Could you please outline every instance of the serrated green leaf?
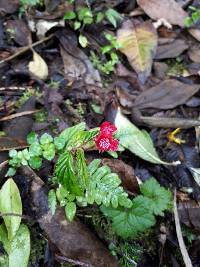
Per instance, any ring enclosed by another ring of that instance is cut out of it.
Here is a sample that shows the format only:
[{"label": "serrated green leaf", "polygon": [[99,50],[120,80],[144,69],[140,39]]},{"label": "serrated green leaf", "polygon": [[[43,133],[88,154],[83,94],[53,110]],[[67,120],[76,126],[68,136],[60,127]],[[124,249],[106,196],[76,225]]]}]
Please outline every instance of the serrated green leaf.
[{"label": "serrated green leaf", "polygon": [[53,142],[53,137],[47,133],[45,133],[41,136],[40,140],[40,144],[45,145],[43,144],[48,144],[52,142]]},{"label": "serrated green leaf", "polygon": [[32,132],[28,134],[27,139],[28,144],[30,145],[38,141],[37,135],[38,136],[35,132]]},{"label": "serrated green leaf", "polygon": [[169,207],[172,202],[172,197],[171,192],[167,190],[163,187],[161,187],[159,183],[153,178],[151,178],[141,185],[140,186],[140,190],[146,199],[144,201],[149,209],[156,215],[160,215],[162,216],[164,215],[163,212],[164,211],[169,208]]},{"label": "serrated green leaf", "polygon": [[36,157],[31,157],[28,163],[29,163],[30,167],[34,169],[39,169],[42,165],[42,159],[40,157],[34,156]]},{"label": "serrated green leaf", "polygon": [[17,156],[17,150],[13,149],[9,151],[9,157],[11,157],[12,158]]},{"label": "serrated green leaf", "polygon": [[55,145],[52,143],[48,144],[47,143],[45,148],[44,146],[43,156],[44,158],[50,161],[55,157]]},{"label": "serrated green leaf", "polygon": [[53,189],[49,191],[48,196],[48,206],[50,209],[53,215],[55,214],[57,204],[57,200],[55,191]]},{"label": "serrated green leaf", "polygon": [[71,222],[72,222],[76,213],[76,204],[73,202],[68,202],[65,207],[65,212],[67,219]]},{"label": "serrated green leaf", "polygon": [[14,267],[18,266],[23,267],[27,267],[28,265],[29,258],[30,254],[30,234],[29,230],[27,226],[23,224],[21,224],[13,240],[11,241],[9,253],[9,267]]},{"label": "serrated green leaf", "polygon": [[59,150],[63,149],[65,145],[65,139],[64,138],[59,136],[60,137],[55,137],[54,140],[55,147]]},{"label": "serrated green leaf", "polygon": [[81,123],[80,123],[74,126],[68,128],[63,131],[59,136],[60,137],[64,139],[67,145],[68,143],[75,134],[80,131],[84,131],[86,126],[87,125],[83,122]]},{"label": "serrated green leaf", "polygon": [[78,149],[77,152],[77,172],[79,179],[82,188],[86,188],[88,184],[89,180],[88,173],[87,164],[86,166],[86,161],[85,157],[84,152],[82,149]]},{"label": "serrated green leaf", "polygon": [[79,196],[83,195],[83,192],[79,183],[76,173],[73,156],[70,151],[67,151],[60,155],[55,168],[55,175],[58,179],[60,184],[64,186],[64,188],[68,190],[70,193],[74,193],[75,195]]},{"label": "serrated green leaf", "polygon": [[71,11],[67,11],[69,12],[66,12],[63,18],[65,19],[63,20],[71,20],[76,18],[76,16],[75,12]]},{"label": "serrated green leaf", "polygon": [[116,209],[109,207],[102,206],[101,209],[105,216],[106,216],[111,219],[112,223],[112,227],[115,232],[120,236],[124,238],[132,238],[136,237],[139,233],[143,232],[155,224],[155,219],[151,212],[149,212],[148,208],[144,206],[143,202],[139,199],[136,197],[132,202],[132,207],[129,209],[118,208]]},{"label": "serrated green leaf", "polygon": [[115,120],[115,124],[118,130],[116,136],[120,140],[120,144],[129,150],[136,155],[145,160],[155,164],[158,164],[175,165],[179,163],[174,162],[170,163],[164,161],[159,158],[159,156],[156,151],[153,143],[150,136],[146,131],[142,130],[140,130],[125,117],[119,110],[117,113]]},{"label": "serrated green leaf", "polygon": [[86,189],[86,197],[87,201],[91,204],[95,202],[99,205],[103,203],[106,206],[113,205],[113,207],[117,207],[118,203],[123,206],[129,208],[132,204],[130,200],[128,199],[128,195],[123,189],[120,185],[121,184],[121,180],[119,178],[117,174],[111,172],[110,168],[107,166],[103,166],[98,168],[99,162],[99,161],[94,160],[89,166],[89,171],[90,175],[89,184],[87,188]]},{"label": "serrated green leaf", "polygon": [[[0,212],[3,213],[15,213],[21,215],[22,215],[22,206],[20,194],[18,188],[13,179],[9,178],[4,184],[1,189],[0,194]],[[11,240],[15,235],[19,227],[21,221],[21,217],[19,216],[3,216],[3,219],[5,223],[8,233],[8,239]]]},{"label": "serrated green leaf", "polygon": [[40,142],[34,142],[36,143],[32,143],[29,148],[29,153],[31,157],[37,156],[41,156],[42,154],[42,149],[39,143]]}]

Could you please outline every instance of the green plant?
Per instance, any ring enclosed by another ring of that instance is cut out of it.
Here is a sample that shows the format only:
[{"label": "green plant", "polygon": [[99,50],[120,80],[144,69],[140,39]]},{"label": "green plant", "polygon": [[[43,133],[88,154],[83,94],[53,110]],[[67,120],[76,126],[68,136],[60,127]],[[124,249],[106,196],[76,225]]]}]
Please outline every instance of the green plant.
[{"label": "green plant", "polygon": [[105,18],[115,27],[117,26],[117,22],[122,20],[122,18],[120,14],[116,11],[115,10],[110,8],[104,12],[98,12],[95,14],[93,14],[90,8],[91,7],[82,7],[76,11],[67,11],[65,14],[63,18],[71,24],[75,30],[79,30],[79,36],[78,41],[79,39],[79,43],[84,49],[88,44],[88,42],[87,37],[82,34],[82,30],[79,29],[81,29],[88,25],[95,23],[99,23],[100,22]]},{"label": "green plant", "polygon": [[115,66],[118,62],[119,60],[118,56],[116,52],[120,47],[116,39],[117,38],[112,35],[107,33],[104,33],[105,37],[109,43],[109,44],[102,47],[101,48],[101,52],[104,57],[104,60],[103,60],[97,55],[92,51],[91,50],[91,55],[90,57],[93,64],[101,73],[105,74],[109,74],[113,71]]},{"label": "green plant", "polygon": [[58,201],[60,205],[65,208],[66,216],[70,222],[72,221],[76,213],[77,206],[82,207],[96,203],[107,217],[111,219],[113,228],[116,233],[124,238],[132,237],[155,224],[155,215],[163,216],[163,211],[168,208],[171,198],[170,192],[160,186],[156,180],[152,179],[143,184],[140,188],[143,195],[141,195],[131,200],[121,186],[121,181],[117,174],[112,172],[108,166],[101,166],[101,159],[95,159],[88,164],[86,160],[84,151],[94,146],[94,138],[96,143],[97,147],[105,151],[105,143],[101,144],[100,141],[113,142],[116,149],[118,143],[112,136],[116,130],[115,126],[105,121],[100,128],[100,133],[98,128],[87,131],[85,129],[85,123],[81,123],[75,126],[66,129],[58,136],[54,138],[50,135],[46,133],[39,138],[35,133],[29,133],[27,140],[29,147],[21,151],[11,150],[9,154],[10,158],[9,162],[10,167],[6,176],[11,176],[15,174],[17,168],[22,165],[28,165],[34,169],[40,169],[43,159],[50,160],[54,159],[55,155],[58,155],[58,159],[55,165],[53,180],[58,189],[49,191],[49,206],[54,214]]},{"label": "green plant", "polygon": [[155,215],[163,216],[163,212],[170,207],[171,199],[171,193],[167,190],[160,186],[157,181],[153,178],[152,178],[140,186],[140,188],[142,195],[137,196],[132,200],[132,204],[131,208],[127,209],[123,209],[120,207],[113,209],[112,207],[108,207],[102,206],[101,209],[105,216],[112,220],[112,227],[115,232],[120,236],[124,238],[135,237],[140,233],[143,232],[155,224]]},{"label": "green plant", "polygon": [[7,254],[0,258],[0,265],[3,261],[5,266],[13,267],[18,266],[23,267],[27,267],[30,253],[30,235],[29,230],[27,226],[21,223],[22,209],[22,205],[19,191],[13,179],[8,179],[4,184],[1,189],[0,194],[0,211],[4,222],[0,226],[0,240],[3,244],[3,246]]},{"label": "green plant", "polygon": [[185,20],[185,25],[186,27],[190,27],[196,24],[200,19],[200,8],[195,7],[191,6],[188,8],[191,10],[191,14],[189,18],[188,16]]}]

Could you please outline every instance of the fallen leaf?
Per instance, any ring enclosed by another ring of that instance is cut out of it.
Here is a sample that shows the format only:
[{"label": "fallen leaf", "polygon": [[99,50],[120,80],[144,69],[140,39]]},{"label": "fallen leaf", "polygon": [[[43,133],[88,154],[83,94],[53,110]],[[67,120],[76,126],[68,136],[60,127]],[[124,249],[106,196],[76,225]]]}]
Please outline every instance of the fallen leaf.
[{"label": "fallen leaf", "polygon": [[176,39],[172,42],[160,45],[158,45],[157,52],[155,58],[158,59],[176,58],[177,57],[185,51],[189,47],[186,42],[185,40],[180,39]]},{"label": "fallen leaf", "polygon": [[194,84],[192,85],[186,84],[174,79],[168,79],[155,86],[141,93],[136,99],[134,103],[134,105],[141,109],[148,108],[166,109],[171,109],[179,105],[185,104],[186,101],[196,93],[197,93],[200,87],[200,84]]},{"label": "fallen leaf", "polygon": [[63,20],[51,21],[43,20],[39,20],[35,23],[34,27],[36,30],[38,38],[40,39],[45,37],[46,32],[53,28],[53,27],[60,26],[64,27],[65,23],[66,22],[62,19]]},{"label": "fallen leaf", "polygon": [[196,63],[200,63],[200,45],[195,46],[193,45],[189,51],[188,50],[188,54],[190,59],[191,60]]},{"label": "fallen leaf", "polygon": [[159,156],[156,151],[152,140],[150,136],[147,131],[138,129],[134,124],[132,124],[121,112],[119,108],[118,111],[116,115],[114,123],[116,126],[118,130],[116,136],[120,141],[120,145],[125,148],[129,150],[136,155],[145,160],[152,163],[156,164],[177,165],[181,163],[179,162],[171,162],[173,163],[166,162],[160,159]]},{"label": "fallen leaf", "polygon": [[19,8],[20,2],[19,0],[1,0],[0,3],[0,14],[4,13],[7,14],[11,14],[13,13]]},{"label": "fallen leaf", "polygon": [[192,28],[188,30],[191,35],[197,40],[200,42],[200,29]]},{"label": "fallen leaf", "polygon": [[48,67],[46,63],[38,53],[36,53],[33,49],[33,61],[31,61],[28,65],[29,71],[35,76],[40,79],[45,80],[48,76]]},{"label": "fallen leaf", "polygon": [[26,141],[22,139],[18,139],[10,137],[0,137],[0,151],[8,151],[12,149],[22,149],[27,146]]},{"label": "fallen leaf", "polygon": [[8,20],[6,23],[6,30],[7,34],[9,34],[11,38],[14,38],[15,42],[22,46],[24,46],[28,45],[32,43],[32,39],[31,34],[29,29],[25,23],[24,21],[20,20]]},{"label": "fallen leaf", "polygon": [[188,16],[187,14],[175,0],[166,0],[168,1],[162,0],[137,0],[138,5],[142,8],[149,17],[155,20],[161,19],[161,18],[166,20],[171,24],[176,25],[180,25],[178,26],[183,27],[185,18]]},{"label": "fallen leaf", "polygon": [[74,33],[69,30],[65,29],[64,30],[58,31],[56,35],[60,42],[60,50],[64,65],[64,68],[65,78],[70,81],[75,81],[78,79],[84,78],[84,81],[88,84],[96,84],[96,85],[101,87],[102,86],[101,81],[101,79],[98,71],[94,69],[94,68],[87,55],[79,48],[77,43],[76,40],[76,36],[74,36]]},{"label": "fallen leaf", "polygon": [[104,164],[111,168],[112,171],[117,173],[121,179],[122,180],[122,184],[125,189],[131,192],[136,195],[137,194],[140,192],[139,187],[136,175],[134,173],[134,169],[129,165],[125,163],[121,160],[117,159],[108,159],[106,158],[102,160],[103,166]]},{"label": "fallen leaf", "polygon": [[51,212],[48,207],[48,202],[47,189],[44,183],[35,173],[35,172],[28,167],[24,167],[20,170],[27,180],[31,182],[31,188],[30,192],[31,196],[31,203],[38,219],[39,224],[41,228],[47,236],[50,242],[57,250],[56,256],[66,259],[70,259],[74,262],[80,263],[84,266],[94,266],[103,267],[107,266],[112,267],[117,267],[118,265],[117,260],[113,257],[109,251],[99,239],[80,221],[76,219],[72,222],[67,221],[65,214],[64,209],[57,209],[53,216]]},{"label": "fallen leaf", "polygon": [[153,59],[155,55],[157,46],[157,34],[155,29],[150,21],[147,21],[139,24],[133,23],[129,20],[122,24],[122,28],[117,31],[117,40],[121,46],[120,51],[126,55],[131,65],[138,75],[139,80],[144,84],[147,79],[151,72],[152,65]]},{"label": "fallen leaf", "polygon": [[178,207],[178,211],[180,219],[180,221],[189,227],[190,227],[200,232],[200,203],[199,201],[197,202],[193,200],[188,200],[190,201],[183,201],[179,202]]}]

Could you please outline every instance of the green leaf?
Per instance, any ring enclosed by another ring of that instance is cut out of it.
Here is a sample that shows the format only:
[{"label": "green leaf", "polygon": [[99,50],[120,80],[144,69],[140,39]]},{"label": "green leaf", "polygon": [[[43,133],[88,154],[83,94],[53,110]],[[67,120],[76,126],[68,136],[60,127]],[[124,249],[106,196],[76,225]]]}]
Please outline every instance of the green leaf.
[{"label": "green leaf", "polygon": [[153,178],[152,178],[147,181],[144,184],[140,185],[140,189],[145,198],[147,199],[143,201],[147,201],[147,207],[156,215],[164,216],[163,211],[167,210],[172,202],[172,196],[171,192],[167,190],[163,187],[161,187],[159,183]]},{"label": "green leaf", "polygon": [[50,209],[53,215],[55,214],[57,204],[57,200],[55,191],[53,189],[49,191],[48,196],[48,206]]},{"label": "green leaf", "polygon": [[81,23],[79,21],[75,21],[74,24],[74,30],[78,30],[81,26]]},{"label": "green leaf", "polygon": [[29,163],[30,167],[34,169],[39,169],[42,165],[42,159],[39,157],[34,156],[36,157],[31,157],[28,163]]},{"label": "green leaf", "polygon": [[72,127],[70,127],[64,130],[59,136],[59,137],[64,139],[67,145],[68,143],[77,132],[85,130],[86,125],[83,121],[82,123],[80,123]]},{"label": "green leaf", "polygon": [[88,173],[87,164],[86,166],[86,161],[85,157],[84,152],[82,149],[78,149],[77,152],[77,171],[80,183],[82,188],[86,188],[88,184],[89,180]]},{"label": "green leaf", "polygon": [[87,47],[88,43],[88,41],[86,37],[81,34],[80,33],[78,40],[79,40],[79,44],[84,48]]},{"label": "green leaf", "polygon": [[10,247],[10,241],[8,240],[7,231],[7,230],[4,223],[0,225],[0,242],[4,243],[3,244],[3,246],[6,252],[9,253]]},{"label": "green leaf", "polygon": [[39,136],[34,132],[32,132],[28,134],[27,139],[28,144],[30,145],[36,142],[38,142],[38,140],[37,136]]},{"label": "green leaf", "polygon": [[[10,177],[4,184],[0,192],[0,212],[3,213],[15,213],[21,215],[22,215],[22,206],[20,194],[17,186],[14,181]],[[10,241],[15,235],[19,227],[21,221],[21,217],[19,216],[3,216],[3,219],[5,223],[8,233],[8,237]]]},{"label": "green leaf", "polygon": [[101,209],[105,216],[106,216],[111,219],[112,223],[112,227],[115,232],[120,236],[124,238],[132,238],[136,237],[139,233],[143,232],[155,224],[155,219],[153,215],[149,210],[148,207],[145,207],[143,202],[141,198],[136,197],[132,202],[132,207],[129,209],[118,208],[116,209],[109,207],[102,206]]},{"label": "green leaf", "polygon": [[[81,8],[78,12],[78,17],[80,21],[84,20],[83,21],[88,18],[88,19],[92,19],[93,17],[92,13],[89,8],[88,8],[84,7],[86,8]],[[90,22],[89,24],[91,24]]]},{"label": "green leaf", "polygon": [[11,167],[10,167],[7,172],[6,175],[6,177],[11,177],[15,175],[16,173],[16,169]]},{"label": "green leaf", "polygon": [[115,120],[115,124],[118,130],[116,136],[120,140],[120,144],[124,147],[129,150],[136,155],[143,159],[152,163],[158,164],[175,165],[180,164],[179,162],[175,162],[169,163],[164,161],[160,159],[154,147],[154,145],[149,134],[145,131],[143,130],[141,131],[124,116],[122,114],[120,111],[118,111]]},{"label": "green leaf", "polygon": [[37,156],[41,156],[42,154],[42,149],[39,143],[40,142],[36,142],[32,144],[31,144],[29,148],[29,155],[32,157]]},{"label": "green leaf", "polygon": [[96,18],[96,23],[100,23],[104,18],[104,13],[102,12],[98,12]]},{"label": "green leaf", "polygon": [[95,202],[99,205],[103,203],[107,207],[111,205],[116,208],[119,205],[129,208],[132,204],[127,194],[120,185],[121,181],[117,174],[111,172],[110,168],[107,166],[103,166],[98,168],[99,162],[98,160],[94,160],[89,166],[88,169],[90,175],[89,184],[87,188],[86,189],[86,200],[89,204],[93,204]]},{"label": "green leaf", "polygon": [[54,140],[55,147],[59,150],[63,149],[65,145],[65,139],[63,137],[57,136],[59,137],[55,137]]},{"label": "green leaf", "polygon": [[51,144],[46,144],[45,148],[44,146],[43,156],[44,158],[50,161],[55,157],[55,147],[53,143],[49,143]]},{"label": "green leaf", "polygon": [[48,144],[52,142],[53,142],[53,137],[47,133],[45,133],[41,136],[40,140],[40,144],[45,145],[43,144]]},{"label": "green leaf", "polygon": [[109,8],[105,13],[105,15],[109,22],[116,28],[117,26],[117,22],[122,20],[122,16],[116,11],[113,9]]},{"label": "green leaf", "polygon": [[74,161],[73,157],[70,151],[66,151],[62,154],[61,154],[57,162],[55,169],[55,176],[57,177],[60,184],[71,193],[72,193],[78,196],[80,196],[84,195],[77,177],[75,168]]},{"label": "green leaf", "polygon": [[71,20],[76,18],[76,16],[75,12],[71,11],[67,11],[69,12],[66,12],[63,18],[66,20]]},{"label": "green leaf", "polygon": [[9,157],[13,158],[17,156],[17,150],[13,149],[9,151]]},{"label": "green leaf", "polygon": [[17,267],[15,266],[23,267],[27,267],[28,265],[30,253],[30,234],[29,230],[27,226],[23,224],[21,224],[14,238],[11,242],[9,254],[9,267]]},{"label": "green leaf", "polygon": [[67,219],[71,222],[72,222],[76,213],[76,204],[73,202],[68,202],[65,207],[65,212]]}]

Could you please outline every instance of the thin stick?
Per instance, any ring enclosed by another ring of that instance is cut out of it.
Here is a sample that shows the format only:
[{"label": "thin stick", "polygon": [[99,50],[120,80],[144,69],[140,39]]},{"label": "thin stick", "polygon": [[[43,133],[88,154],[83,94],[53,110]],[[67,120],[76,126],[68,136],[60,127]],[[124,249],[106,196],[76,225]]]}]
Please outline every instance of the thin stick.
[{"label": "thin stick", "polygon": [[184,262],[186,267],[193,267],[188,253],[184,242],[181,229],[180,222],[178,214],[176,199],[176,191],[175,189],[174,196],[174,214],[175,220],[176,232],[179,245],[180,249],[183,259]]},{"label": "thin stick", "polygon": [[39,110],[32,110],[30,111],[25,111],[14,114],[7,116],[6,116],[2,118],[0,118],[0,121],[4,121],[11,120],[15,118],[23,116],[32,114],[41,111]]},{"label": "thin stick", "polygon": [[6,161],[5,161],[1,163],[0,164],[0,171],[7,165],[8,161],[7,159]]},{"label": "thin stick", "polygon": [[22,48],[18,51],[12,55],[0,61],[0,65],[13,59],[24,53],[30,49],[31,49],[36,46],[46,41],[51,39],[54,35],[55,34],[52,34],[44,38],[43,39],[36,42],[30,45],[28,45]]}]

